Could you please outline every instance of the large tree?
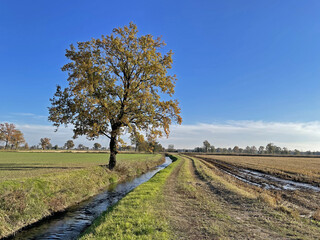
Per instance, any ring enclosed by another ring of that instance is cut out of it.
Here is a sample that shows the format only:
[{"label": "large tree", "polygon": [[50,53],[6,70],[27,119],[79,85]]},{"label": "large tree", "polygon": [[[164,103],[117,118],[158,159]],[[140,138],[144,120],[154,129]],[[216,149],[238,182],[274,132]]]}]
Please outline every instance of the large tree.
[{"label": "large tree", "polygon": [[138,31],[135,24],[131,24],[122,28],[115,28],[110,35],[84,42],[78,42],[77,46],[71,45],[70,49],[66,50],[66,56],[70,61],[61,69],[68,72],[68,80],[69,86],[62,90],[59,85],[49,108],[49,119],[56,126],[72,124],[75,138],[79,135],[86,135],[88,139],[94,139],[102,135],[110,138],[110,153],[109,168],[113,169],[116,164],[117,145],[121,135],[125,131],[134,134],[141,131],[157,137],[169,134],[169,127],[172,121],[181,124],[180,110],[177,100],[172,99],[177,76],[168,74],[172,64],[172,50],[164,54],[159,50],[166,44],[159,38],[154,39],[152,35],[137,36]]}]

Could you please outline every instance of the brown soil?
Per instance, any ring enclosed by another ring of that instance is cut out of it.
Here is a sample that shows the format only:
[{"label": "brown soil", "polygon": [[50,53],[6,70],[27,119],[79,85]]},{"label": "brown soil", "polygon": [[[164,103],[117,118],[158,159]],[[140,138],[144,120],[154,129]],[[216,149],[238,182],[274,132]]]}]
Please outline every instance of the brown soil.
[{"label": "brown soil", "polygon": [[[204,164],[200,162],[201,161],[184,158],[179,166],[174,171],[169,178],[164,193],[165,198],[168,208],[166,213],[172,228],[175,238],[180,239],[285,239],[320,239],[320,231],[317,226],[295,218],[287,212],[280,211],[271,207],[257,199],[248,198],[227,189],[222,183],[215,181],[207,180],[199,173],[194,161],[198,161],[198,164]],[[185,164],[187,164],[190,174],[184,178],[178,177]],[[182,185],[190,185],[194,190],[192,191],[184,191]],[[183,179],[186,181],[182,184]]]}]

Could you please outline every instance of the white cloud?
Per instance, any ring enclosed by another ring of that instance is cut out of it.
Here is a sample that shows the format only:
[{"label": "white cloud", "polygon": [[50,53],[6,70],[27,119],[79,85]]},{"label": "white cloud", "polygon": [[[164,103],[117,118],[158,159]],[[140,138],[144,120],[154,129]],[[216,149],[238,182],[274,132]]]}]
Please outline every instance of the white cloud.
[{"label": "white cloud", "polygon": [[[213,123],[211,124],[203,123],[184,125],[172,125],[169,139],[163,138],[158,141],[166,148],[169,144],[174,144],[176,148],[186,148],[193,149],[194,147],[201,146],[204,140],[208,140],[213,145],[217,147],[232,147],[236,145],[240,147],[265,145],[271,142],[281,147],[285,147],[292,149],[320,151],[320,122],[275,122],[253,121],[228,121],[224,123]],[[23,132],[29,145],[39,144],[40,138],[49,137],[53,145],[57,144],[62,147],[68,139],[72,139],[73,134],[71,128],[60,127],[57,133],[53,126],[43,125],[21,124],[17,124],[17,128]],[[76,146],[81,143],[87,146],[91,147],[94,142],[99,142],[104,146],[108,146],[109,140],[105,137],[101,137],[93,141],[89,141],[84,137],[80,137],[74,141]],[[128,138],[124,138],[128,143]]]},{"label": "white cloud", "polygon": [[287,147],[292,149],[320,151],[320,122],[308,122],[304,123],[286,122],[275,122],[253,121],[229,121],[225,123],[215,123],[209,124],[201,123],[193,125],[172,126],[171,131],[170,139],[163,139],[160,141],[165,147],[169,144],[174,144],[176,148],[193,148],[197,146],[201,146],[204,140],[208,140],[213,145],[217,147],[232,147],[236,145],[243,147],[255,145],[256,146],[265,145],[271,142],[282,147]]}]

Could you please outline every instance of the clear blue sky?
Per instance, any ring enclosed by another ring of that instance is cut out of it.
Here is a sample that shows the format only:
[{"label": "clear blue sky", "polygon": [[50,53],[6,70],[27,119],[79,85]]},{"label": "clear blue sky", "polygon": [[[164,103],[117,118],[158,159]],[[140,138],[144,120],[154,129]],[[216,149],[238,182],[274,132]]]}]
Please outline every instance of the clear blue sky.
[{"label": "clear blue sky", "polygon": [[175,97],[180,101],[184,124],[206,123],[245,120],[275,122],[307,122],[320,120],[320,1],[303,0],[268,0],[172,1],[38,1],[27,1],[1,0],[0,5],[0,92],[1,96],[0,119],[21,123],[50,125],[46,120],[48,113],[49,99],[54,93],[56,84],[66,85],[66,75],[59,69],[66,63],[65,50],[71,43],[88,40],[92,37],[97,38],[104,34],[110,34],[113,28],[126,25],[131,21],[137,24],[140,34],[150,33],[155,36],[162,36],[168,48],[174,51],[174,63],[172,72],[176,73],[178,80]]}]

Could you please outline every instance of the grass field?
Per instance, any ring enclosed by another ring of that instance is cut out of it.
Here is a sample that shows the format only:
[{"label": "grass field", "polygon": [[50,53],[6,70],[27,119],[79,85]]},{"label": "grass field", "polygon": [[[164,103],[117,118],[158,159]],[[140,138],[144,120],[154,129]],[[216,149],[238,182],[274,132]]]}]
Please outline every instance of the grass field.
[{"label": "grass field", "polygon": [[159,173],[148,182],[141,185],[125,197],[96,221],[81,238],[82,240],[95,239],[320,239],[320,222],[309,218],[302,218],[293,210],[288,208],[280,199],[276,199],[272,192],[260,191],[223,174],[211,164],[194,157],[179,156],[177,161]]},{"label": "grass field", "polygon": [[110,171],[105,167],[108,158],[108,154],[84,153],[30,153],[8,152],[0,152],[0,238],[55,212],[60,211],[98,193],[101,189],[106,188],[109,184],[127,179],[145,172],[149,169],[158,165],[163,161],[163,156],[159,154],[118,154],[118,163],[114,171]]},{"label": "grass field", "polygon": [[[51,152],[47,153],[39,152],[41,153],[27,152],[0,152],[0,182],[5,180],[23,178],[28,178],[50,173],[61,173],[61,172],[108,164],[109,154],[103,153],[57,153]],[[151,162],[159,159],[159,155],[147,154],[121,154],[117,155],[118,166],[127,165],[133,165],[139,163]]]},{"label": "grass field", "polygon": [[244,168],[248,168],[257,170],[289,179],[310,183],[318,183],[320,187],[320,158],[282,157],[274,157],[272,156],[268,157],[234,156],[212,155],[199,155],[199,157],[219,160],[239,166]]}]

